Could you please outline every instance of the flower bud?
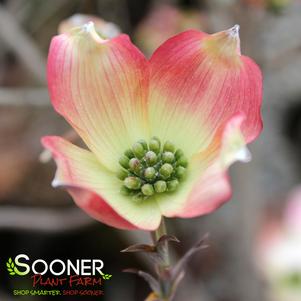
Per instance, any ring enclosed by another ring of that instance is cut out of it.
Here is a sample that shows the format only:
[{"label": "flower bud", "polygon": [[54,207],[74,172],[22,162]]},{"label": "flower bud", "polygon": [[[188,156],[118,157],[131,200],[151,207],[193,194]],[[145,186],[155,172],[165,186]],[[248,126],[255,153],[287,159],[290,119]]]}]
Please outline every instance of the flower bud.
[{"label": "flower bud", "polygon": [[117,177],[118,179],[123,180],[128,176],[128,172],[126,170],[122,169],[120,169],[117,173]]},{"label": "flower bud", "polygon": [[149,143],[142,139],[133,144],[131,148],[126,150],[123,156],[119,159],[119,163],[123,167],[117,170],[116,176],[124,182],[120,192],[124,195],[130,196],[135,202],[143,202],[157,193],[171,192],[177,190],[182,178],[186,177],[187,171],[188,161],[181,149],[176,149],[173,143],[167,140],[161,148],[161,140],[157,137],[152,137]]},{"label": "flower bud", "polygon": [[166,163],[162,165],[159,171],[160,175],[161,175],[165,178],[167,178],[172,174],[173,170],[173,168],[171,164],[167,163]]},{"label": "flower bud", "polygon": [[134,177],[130,176],[132,177],[127,177],[124,181],[124,185],[128,188],[134,190],[138,190],[141,186],[141,180],[139,178],[135,177]]},{"label": "flower bud", "polygon": [[156,172],[155,168],[151,167],[149,167],[145,169],[144,174],[145,178],[148,180],[153,180],[156,176]]},{"label": "flower bud", "polygon": [[131,194],[131,191],[127,188],[128,187],[122,186],[120,190],[121,194],[125,196],[127,196]]},{"label": "flower bud", "polygon": [[175,147],[170,141],[166,141],[164,145],[163,149],[165,152],[168,151],[173,153],[175,151]]},{"label": "flower bud", "polygon": [[129,167],[129,158],[127,156],[123,155],[119,160],[119,164],[126,169]]},{"label": "flower bud", "polygon": [[180,166],[176,168],[176,176],[181,179],[182,178],[185,176],[186,172],[186,168],[185,168],[181,166]]},{"label": "flower bud", "polygon": [[145,155],[145,160],[149,166],[152,166],[156,164],[157,162],[157,157],[156,153],[152,151],[148,151]]},{"label": "flower bud", "polygon": [[165,192],[167,188],[167,185],[165,181],[161,180],[157,181],[154,185],[155,191],[159,193]]},{"label": "flower bud", "polygon": [[161,148],[160,141],[158,139],[154,138],[152,138],[149,143],[149,149],[157,154],[160,152],[160,146]]},{"label": "flower bud", "polygon": [[130,158],[129,165],[130,170],[136,173],[140,173],[139,172],[141,168],[141,164],[140,161],[136,158],[132,158],[131,160]]},{"label": "flower bud", "polygon": [[184,156],[184,152],[180,149],[177,149],[176,153],[175,151],[175,156],[177,160],[182,156]]},{"label": "flower bud", "polygon": [[132,150],[130,149],[128,149],[124,152],[125,156],[126,156],[130,159],[134,157],[135,157],[135,156]]},{"label": "flower bud", "polygon": [[175,159],[175,155],[171,152],[167,151],[168,152],[164,152],[162,156],[162,158],[163,162],[168,163],[173,163]]},{"label": "flower bud", "polygon": [[178,159],[177,164],[179,166],[187,167],[188,163],[188,162],[185,156],[182,156]]},{"label": "flower bud", "polygon": [[146,141],[142,139],[141,139],[137,141],[139,143],[143,146],[144,150],[148,150],[148,147]]},{"label": "flower bud", "polygon": [[170,181],[168,181],[167,184],[168,191],[175,191],[179,184],[179,181],[176,179]]},{"label": "flower bud", "polygon": [[147,196],[150,196],[154,194],[154,189],[152,185],[150,184],[144,184],[141,189],[142,193]]},{"label": "flower bud", "polygon": [[135,156],[139,159],[143,158],[143,157],[145,153],[145,151],[142,144],[138,143],[136,143],[132,146],[132,150]]}]

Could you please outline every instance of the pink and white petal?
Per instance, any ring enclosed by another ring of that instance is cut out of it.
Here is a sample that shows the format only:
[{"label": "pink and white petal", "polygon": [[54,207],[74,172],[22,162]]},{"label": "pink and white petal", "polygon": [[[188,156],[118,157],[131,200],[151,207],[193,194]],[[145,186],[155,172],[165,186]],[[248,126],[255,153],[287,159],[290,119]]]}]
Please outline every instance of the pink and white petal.
[{"label": "pink and white petal", "polygon": [[70,194],[78,206],[89,215],[95,219],[105,224],[119,229],[130,230],[135,230],[139,228],[130,223],[119,215],[97,194],[88,190],[74,187],[70,187],[66,189]]},{"label": "pink and white petal", "polygon": [[136,228],[146,230],[154,230],[159,226],[161,218],[161,214],[157,203],[152,200],[140,203],[136,202],[120,193],[121,181],[117,179],[115,174],[109,171],[101,165],[94,154],[87,150],[82,149],[59,137],[51,136],[47,137],[43,137],[42,142],[45,147],[50,150],[57,164],[57,170],[53,184],[54,187],[65,187],[73,197],[77,204],[93,217],[103,222],[118,228]]},{"label": "pink and white petal", "polygon": [[176,216],[180,217],[187,218],[195,217],[208,214],[215,211],[231,198],[232,194],[232,190],[227,173],[218,166],[213,166],[208,169],[200,179],[195,184],[186,201],[185,207]]},{"label": "pink and white petal", "polygon": [[102,164],[112,171],[118,167],[118,159],[122,152],[138,139],[146,136],[147,127],[146,106],[149,78],[148,63],[144,56],[131,42],[125,34],[109,40],[102,39],[96,32],[92,23],[77,28],[66,34],[62,34],[53,38],[49,51],[47,76],[51,101],[56,111],[63,115],[80,136]]},{"label": "pink and white petal", "polygon": [[163,215],[169,217],[181,217],[185,218],[194,217],[210,213],[218,208],[231,198],[231,186],[229,182],[229,178],[227,172],[228,167],[236,161],[248,162],[251,158],[248,150],[245,145],[246,143],[241,130],[244,119],[243,115],[236,115],[229,121],[221,134],[217,134],[209,148],[201,154],[194,157],[190,163],[190,168],[187,180],[181,186],[178,193],[173,197],[171,194],[168,198],[160,200],[159,204]]},{"label": "pink and white petal", "polygon": [[153,134],[172,141],[184,149],[187,155],[206,149],[219,129],[224,126],[227,121],[238,112],[242,112],[246,115],[246,119],[242,127],[242,131],[246,141],[249,142],[256,138],[260,132],[262,127],[260,112],[262,97],[262,76],[259,68],[251,59],[240,54],[237,27],[212,35],[192,30],[179,34],[165,42],[153,55],[150,60],[151,72],[149,111],[150,121],[153,126]]}]

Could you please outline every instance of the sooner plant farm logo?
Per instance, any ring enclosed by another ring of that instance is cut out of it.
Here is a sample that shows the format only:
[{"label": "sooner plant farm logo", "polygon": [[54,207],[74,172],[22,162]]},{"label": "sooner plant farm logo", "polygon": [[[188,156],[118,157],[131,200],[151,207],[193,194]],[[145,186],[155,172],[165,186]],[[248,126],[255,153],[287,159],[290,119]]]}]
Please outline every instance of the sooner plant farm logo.
[{"label": "sooner plant farm logo", "polygon": [[103,272],[104,262],[99,259],[84,259],[68,260],[55,259],[49,262],[42,259],[30,260],[29,256],[25,254],[19,254],[14,259],[9,258],[6,263],[6,268],[10,276],[14,277],[19,276],[19,277],[30,276],[32,281],[32,289],[17,289],[13,290],[13,295],[75,295],[88,296],[86,295],[96,296],[103,295],[103,290],[101,289],[103,285],[103,281],[111,279],[112,275]]}]

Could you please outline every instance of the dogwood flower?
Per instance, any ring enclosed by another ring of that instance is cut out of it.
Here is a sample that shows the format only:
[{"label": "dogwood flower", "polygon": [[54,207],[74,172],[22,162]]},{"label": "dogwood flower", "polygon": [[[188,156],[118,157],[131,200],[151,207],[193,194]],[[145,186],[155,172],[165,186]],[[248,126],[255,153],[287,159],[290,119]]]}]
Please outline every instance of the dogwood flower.
[{"label": "dogwood flower", "polygon": [[240,55],[239,26],[211,35],[193,30],[186,31],[171,38],[158,48],[149,60],[132,44],[128,36],[123,34],[111,39],[99,36],[91,22],[53,38],[49,51],[48,66],[48,83],[51,101],[56,111],[66,119],[86,144],[87,149],[80,148],[59,137],[49,136],[41,138],[43,145],[50,150],[57,164],[57,170],[52,186],[66,188],[78,206],[99,221],[116,228],[154,230],[159,226],[162,216],[188,218],[207,214],[215,210],[230,198],[231,190],[226,169],[236,160],[249,161],[250,155],[245,145],[255,139],[262,129],[260,110],[262,98],[262,77],[258,66],[248,57]]}]

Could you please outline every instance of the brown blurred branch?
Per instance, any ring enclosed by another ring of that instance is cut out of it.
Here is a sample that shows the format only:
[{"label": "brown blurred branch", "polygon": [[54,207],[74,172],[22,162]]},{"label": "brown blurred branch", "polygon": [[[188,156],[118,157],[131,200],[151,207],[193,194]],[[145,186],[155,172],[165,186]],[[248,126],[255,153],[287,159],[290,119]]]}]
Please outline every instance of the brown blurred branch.
[{"label": "brown blurred branch", "polygon": [[11,1],[7,1],[6,6],[7,10],[21,23],[27,18],[30,13],[31,2],[30,1],[16,0],[9,0]]},{"label": "brown blurred branch", "polygon": [[20,59],[29,71],[33,74],[37,81],[44,83],[46,77],[45,73],[45,69],[46,61],[44,56],[36,44],[32,39],[22,28],[18,22],[17,24],[16,18],[2,5],[0,5],[0,38]]},{"label": "brown blurred branch", "polygon": [[0,214],[0,229],[28,230],[40,232],[63,232],[68,230],[72,230],[87,226],[93,224],[94,220],[92,219],[78,208],[58,209],[25,208],[17,207],[10,206],[8,207],[1,207]]},{"label": "brown blurred branch", "polygon": [[0,88],[0,105],[22,106],[26,105],[39,106],[46,106],[50,105],[50,103],[48,93],[46,88]]}]

